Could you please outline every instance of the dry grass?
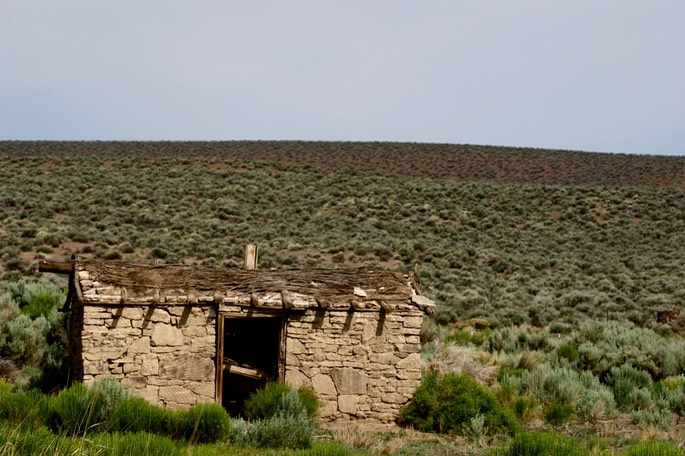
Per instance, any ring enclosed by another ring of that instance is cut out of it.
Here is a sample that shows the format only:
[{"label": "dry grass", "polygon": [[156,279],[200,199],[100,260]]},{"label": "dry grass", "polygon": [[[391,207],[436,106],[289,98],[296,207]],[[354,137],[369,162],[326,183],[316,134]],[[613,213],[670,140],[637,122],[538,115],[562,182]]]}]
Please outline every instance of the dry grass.
[{"label": "dry grass", "polygon": [[496,357],[477,349],[473,347],[468,347],[452,344],[440,344],[430,360],[425,361],[424,369],[435,371],[442,374],[446,373],[467,374],[474,378],[484,385],[492,385],[499,371],[499,364],[496,364]]}]

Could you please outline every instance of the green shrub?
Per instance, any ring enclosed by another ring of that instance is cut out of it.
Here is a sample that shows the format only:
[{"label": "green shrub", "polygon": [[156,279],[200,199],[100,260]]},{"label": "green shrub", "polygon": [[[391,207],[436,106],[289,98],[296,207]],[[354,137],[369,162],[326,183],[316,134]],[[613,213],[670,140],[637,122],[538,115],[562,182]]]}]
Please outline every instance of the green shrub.
[{"label": "green shrub", "polygon": [[250,446],[255,446],[261,448],[288,448],[292,449],[307,448],[312,445],[315,432],[315,426],[313,422],[304,415],[288,415],[279,413],[270,418],[249,423],[247,430],[247,441]]},{"label": "green shrub", "polygon": [[319,410],[320,405],[320,401],[313,388],[303,386],[297,389],[298,396],[309,418],[314,418]]},{"label": "green shrub", "polygon": [[517,430],[517,424],[514,417],[498,402],[493,393],[480,385],[473,378],[466,375],[456,375],[451,373],[441,376],[434,372],[430,372],[424,378],[414,394],[411,402],[401,408],[399,422],[405,426],[410,425],[422,431],[429,432],[452,433],[462,433],[464,424],[470,423],[471,419],[481,414],[485,417],[485,425],[491,433],[511,432]]},{"label": "green shrub", "polygon": [[605,323],[593,322],[584,324],[576,331],[571,336],[578,348],[577,368],[584,370],[588,370],[601,378],[607,377],[613,367],[618,367],[626,364],[638,369],[649,373],[653,380],[657,380],[681,373],[685,367],[685,342],[681,340],[667,340],[649,329],[638,327],[628,322],[609,321]]},{"label": "green shrub", "polygon": [[565,343],[556,348],[556,352],[557,356],[562,359],[565,359],[570,362],[574,362],[578,357],[578,353],[577,349],[574,344],[569,343]]},{"label": "green shrub", "polygon": [[146,431],[152,433],[172,436],[177,426],[171,417],[174,412],[170,410],[165,410],[154,406],[141,397],[127,397],[115,408],[109,416],[106,427],[109,432],[118,432],[122,433],[129,432],[133,433]]},{"label": "green shrub", "polygon": [[[17,386],[25,389],[38,388],[46,392],[65,385],[68,378],[68,367],[66,359],[67,332],[65,314],[57,311],[57,304],[63,302],[64,298],[53,284],[41,282],[27,283],[21,281],[9,285],[6,293],[0,295],[0,359],[5,359],[5,367],[16,381]],[[49,302],[50,310],[45,304]]]},{"label": "green shrub", "polygon": [[508,448],[494,450],[490,456],[587,456],[589,453],[576,439],[562,435],[551,433],[540,432],[536,433],[520,433],[516,434]]},{"label": "green shrub", "polygon": [[624,456],[681,456],[685,455],[685,452],[682,450],[674,443],[655,440],[645,440],[633,444],[626,449],[622,454]]},{"label": "green shrub", "polygon": [[231,443],[238,446],[253,446],[263,448],[309,448],[312,444],[316,428],[314,422],[310,419],[297,393],[292,389],[282,395],[276,411],[271,417],[248,422],[238,419],[232,421],[230,437]]},{"label": "green shrub", "polygon": [[33,390],[27,393],[19,392],[11,392],[8,388],[3,386],[0,390],[0,420],[7,420],[13,423],[26,427],[37,427],[45,424],[45,420],[48,404],[48,399],[38,391]]},{"label": "green shrub", "polygon": [[50,401],[47,418],[47,424],[53,432],[68,435],[83,435],[95,431],[104,424],[102,420],[102,412],[103,403],[102,396],[93,392],[81,383],[77,383],[62,391]]},{"label": "green shrub", "polygon": [[651,397],[652,379],[649,373],[626,364],[619,367],[612,367],[610,372],[606,380],[607,385],[611,388],[613,394],[617,405],[619,409],[628,411],[636,409],[646,409],[653,405]]},{"label": "green shrub", "polygon": [[103,418],[109,417],[114,410],[119,407],[122,402],[129,398],[134,396],[134,393],[123,386],[118,379],[108,375],[100,377],[95,381],[90,389],[93,393],[101,396],[102,405],[101,414]]},{"label": "green shrub", "polygon": [[630,417],[633,424],[640,426],[644,425],[655,426],[666,429],[670,426],[672,419],[672,413],[668,410],[638,410],[631,412]]},{"label": "green shrub", "polygon": [[[247,417],[252,420],[263,419],[267,419],[277,414],[283,405],[283,397],[293,389],[289,385],[279,382],[268,382],[266,385],[254,393],[245,401],[244,410]],[[302,387],[297,390],[297,394],[300,400],[300,405],[305,409],[307,417],[311,418],[315,416],[319,407],[319,400],[315,393],[311,388]]]},{"label": "green shrub", "polygon": [[514,414],[520,422],[527,423],[534,418],[538,410],[539,404],[537,398],[523,396],[519,396],[512,401],[510,407]]},{"label": "green shrub", "polygon": [[251,420],[265,419],[274,416],[277,412],[280,406],[282,396],[292,389],[284,383],[278,382],[268,382],[265,386],[261,388],[245,400],[244,407],[245,415]]},{"label": "green shrub", "polygon": [[18,282],[13,283],[8,286],[8,292],[12,298],[20,307],[22,312],[33,319],[43,316],[49,315],[53,308],[57,308],[63,304],[66,297],[65,293],[52,283],[46,281],[28,282],[23,280]]},{"label": "green shrub", "polygon": [[[576,412],[582,420],[587,420],[601,418],[601,416],[595,416],[600,409],[602,415],[612,415],[616,409],[613,395],[608,387],[601,384],[597,378],[588,372],[578,372],[572,369],[564,367],[558,367],[554,368],[544,365],[532,372],[527,372],[520,378],[519,383],[520,392],[528,396],[538,397],[545,404],[573,404]],[[602,406],[598,408],[600,401]]]},{"label": "green shrub", "polygon": [[222,440],[229,435],[231,421],[226,411],[220,404],[214,403],[195,404],[189,410],[183,410],[178,412],[180,416],[178,420],[179,431],[181,436],[191,443],[210,443]]},{"label": "green shrub", "polygon": [[685,377],[681,376],[671,377],[659,382],[653,384],[652,389],[652,396],[659,407],[665,406],[670,410],[680,416],[685,416],[685,385],[684,383]]},{"label": "green shrub", "polygon": [[571,404],[567,404],[551,403],[546,408],[544,412],[544,417],[546,422],[552,425],[557,426],[564,424],[571,421],[575,412],[574,408]]}]

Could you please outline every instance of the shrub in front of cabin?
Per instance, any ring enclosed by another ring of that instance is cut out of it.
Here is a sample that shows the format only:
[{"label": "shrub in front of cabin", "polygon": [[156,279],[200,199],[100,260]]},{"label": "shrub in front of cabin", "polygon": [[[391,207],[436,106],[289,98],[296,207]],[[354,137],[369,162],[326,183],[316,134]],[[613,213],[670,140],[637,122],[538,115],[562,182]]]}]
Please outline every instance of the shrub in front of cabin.
[{"label": "shrub in front of cabin", "polygon": [[468,375],[458,375],[449,373],[442,376],[430,371],[423,379],[419,388],[415,391],[411,402],[401,408],[400,412],[399,423],[405,426],[412,426],[419,430],[426,432],[449,433],[461,434],[472,419],[480,415],[484,416],[484,425],[490,433],[509,433],[518,429],[518,425],[511,412],[505,409],[497,400],[494,394]]}]

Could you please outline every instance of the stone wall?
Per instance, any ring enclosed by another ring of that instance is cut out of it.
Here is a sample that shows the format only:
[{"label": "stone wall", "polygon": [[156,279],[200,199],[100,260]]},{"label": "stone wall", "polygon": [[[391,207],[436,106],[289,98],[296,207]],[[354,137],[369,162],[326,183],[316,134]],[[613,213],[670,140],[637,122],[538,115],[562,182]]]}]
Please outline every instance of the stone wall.
[{"label": "stone wall", "polygon": [[100,376],[109,375],[120,378],[123,385],[136,390],[139,394],[153,404],[173,408],[187,407],[199,402],[213,402],[215,398],[216,313],[213,307],[189,306],[133,306],[117,307],[88,305],[83,307],[83,328],[81,332],[83,379],[86,384],[91,383]]},{"label": "stone wall", "polygon": [[[424,315],[420,310],[389,314],[373,311],[310,310],[290,313],[286,325],[285,381],[296,387],[303,385],[312,387],[323,403],[318,416],[323,420],[371,418],[391,423],[397,418],[400,407],[410,400],[421,379],[419,334]],[[214,307],[188,306],[136,306],[114,307],[88,305],[83,308],[82,354],[84,381],[89,384],[99,376],[110,375],[121,379],[122,384],[135,390],[153,404],[172,408],[187,407],[197,402],[211,402],[215,400],[216,314]],[[225,305],[220,306],[222,316],[255,314],[250,308]]]},{"label": "stone wall", "polygon": [[300,316],[292,315],[287,324],[286,369],[286,382],[296,387],[303,385],[312,387],[323,402],[319,415],[323,420],[369,418],[391,423],[397,418],[400,407],[410,400],[421,379],[420,344],[419,335],[424,315],[418,310],[401,314],[387,314],[376,312],[354,312],[338,311],[318,312],[311,310]]}]

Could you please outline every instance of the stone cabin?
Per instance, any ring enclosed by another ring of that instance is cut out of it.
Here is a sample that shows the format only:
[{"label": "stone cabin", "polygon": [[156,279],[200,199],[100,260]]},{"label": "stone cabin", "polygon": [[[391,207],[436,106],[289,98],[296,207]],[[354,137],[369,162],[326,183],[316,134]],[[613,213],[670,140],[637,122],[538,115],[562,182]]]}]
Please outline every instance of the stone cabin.
[{"label": "stone cabin", "polygon": [[201,402],[221,402],[231,414],[239,413],[245,397],[269,380],[280,380],[297,387],[305,385],[313,388],[323,404],[318,415],[323,420],[368,418],[388,422],[395,421],[400,407],[409,401],[421,378],[419,333],[425,313],[432,313],[435,304],[419,293],[417,282],[408,275],[377,269],[260,270],[216,268],[181,265],[157,265],[78,258],[69,263],[41,264],[41,271],[70,274],[69,294],[64,308],[70,312],[71,336],[70,358],[73,378],[89,383],[101,376],[112,375],[153,404],[175,409]]}]

